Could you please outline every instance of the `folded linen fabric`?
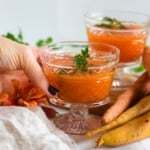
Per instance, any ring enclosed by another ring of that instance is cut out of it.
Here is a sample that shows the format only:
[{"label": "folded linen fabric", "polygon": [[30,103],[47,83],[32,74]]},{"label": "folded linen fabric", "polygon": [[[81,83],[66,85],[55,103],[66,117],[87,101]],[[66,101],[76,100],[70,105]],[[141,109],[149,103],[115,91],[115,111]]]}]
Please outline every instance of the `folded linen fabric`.
[{"label": "folded linen fabric", "polygon": [[76,145],[74,141],[67,135],[65,134],[57,128],[55,126],[52,122],[47,119],[44,113],[39,106],[36,109],[32,110],[29,109],[24,107],[17,107],[13,106],[15,107],[0,107],[0,150],[74,150],[76,149]]}]

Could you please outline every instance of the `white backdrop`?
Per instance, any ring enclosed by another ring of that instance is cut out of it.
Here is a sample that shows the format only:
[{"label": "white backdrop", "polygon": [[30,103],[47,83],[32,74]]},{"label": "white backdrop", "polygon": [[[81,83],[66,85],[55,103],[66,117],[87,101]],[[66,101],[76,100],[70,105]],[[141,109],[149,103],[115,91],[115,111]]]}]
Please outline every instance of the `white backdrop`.
[{"label": "white backdrop", "polygon": [[100,11],[104,9],[126,10],[142,12],[150,14],[150,0],[0,0],[0,34],[4,34],[9,31],[14,33],[18,33],[18,29],[21,28],[23,32],[26,41],[33,44],[37,39],[42,38],[49,36],[49,35],[53,37],[54,41],[75,40],[86,40],[86,35],[84,27],[84,13],[91,11]]}]

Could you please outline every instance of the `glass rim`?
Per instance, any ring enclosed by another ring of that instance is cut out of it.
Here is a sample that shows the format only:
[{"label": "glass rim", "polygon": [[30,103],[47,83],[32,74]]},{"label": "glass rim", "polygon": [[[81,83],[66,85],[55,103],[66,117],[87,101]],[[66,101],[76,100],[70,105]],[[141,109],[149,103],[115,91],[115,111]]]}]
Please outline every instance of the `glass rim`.
[{"label": "glass rim", "polygon": [[[80,41],[64,41],[62,42],[57,42],[49,45],[49,46],[54,45],[62,45],[63,47],[63,44],[67,46],[67,45],[69,46],[70,44],[70,46],[75,43],[78,44],[76,43],[80,43],[79,47],[78,45],[79,48],[81,44],[82,47],[84,43],[85,46],[85,44],[87,45],[94,44],[98,45],[105,46],[108,48],[112,48],[112,49],[114,53],[110,56],[109,54],[109,56],[105,54],[105,56],[100,56],[96,58],[106,59],[105,58],[109,59],[110,58],[114,58],[114,60],[113,61],[108,63],[109,64],[104,64],[100,66],[90,66],[89,65],[88,70],[96,69],[104,67],[112,66],[118,63],[119,61],[119,56],[120,52],[119,48],[116,47],[112,45],[108,44],[106,44],[98,42],[94,42]],[[75,66],[64,66],[60,64],[61,65],[56,65],[51,63],[47,63],[47,61],[44,61],[44,63],[50,66],[63,68],[66,69],[75,69]],[[56,56],[58,52],[66,52],[61,50],[59,51],[55,50],[48,47],[45,49],[47,50],[42,53],[50,55],[51,54],[56,54]],[[98,49],[97,51],[99,51]]]},{"label": "glass rim", "polygon": [[[143,16],[146,17],[147,23],[142,23],[140,24],[145,24],[144,28],[140,29],[127,29],[129,30],[123,29],[114,29],[100,28],[100,30],[102,29],[107,31],[118,32],[135,32],[144,30],[144,29],[149,27],[150,21],[150,15],[145,13],[133,11],[116,10],[115,10],[103,10],[99,11],[93,11],[85,13],[84,18],[86,19],[98,21],[103,19],[101,18],[102,19],[97,19],[97,17],[103,17],[105,12],[108,13],[112,13],[110,12],[115,13],[127,13],[131,15]],[[94,13],[98,15],[94,17],[90,16],[90,15],[94,14]],[[96,28],[98,27],[94,27],[92,28]]]}]

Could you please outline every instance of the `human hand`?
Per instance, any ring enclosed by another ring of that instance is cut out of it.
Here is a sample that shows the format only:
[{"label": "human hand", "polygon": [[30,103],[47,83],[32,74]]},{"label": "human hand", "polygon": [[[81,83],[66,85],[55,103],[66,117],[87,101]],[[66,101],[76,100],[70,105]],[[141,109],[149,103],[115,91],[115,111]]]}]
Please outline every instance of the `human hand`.
[{"label": "human hand", "polygon": [[17,43],[2,37],[0,37],[0,93],[2,92],[6,92],[10,93],[11,91],[11,81],[12,79],[16,79],[22,81],[22,82],[30,80],[35,86],[39,87],[46,92],[46,94],[50,97],[51,95],[48,90],[48,83],[45,77],[39,64],[38,65],[39,53],[39,49],[38,49],[34,47],[23,45]]},{"label": "human hand", "polygon": [[140,76],[131,88],[130,88],[119,96],[113,105],[106,111],[102,117],[102,123],[106,124],[110,122],[116,118],[124,111],[130,106],[134,104],[139,100],[149,94],[150,94],[150,47],[146,47],[143,54],[143,63],[145,67],[146,71]]}]

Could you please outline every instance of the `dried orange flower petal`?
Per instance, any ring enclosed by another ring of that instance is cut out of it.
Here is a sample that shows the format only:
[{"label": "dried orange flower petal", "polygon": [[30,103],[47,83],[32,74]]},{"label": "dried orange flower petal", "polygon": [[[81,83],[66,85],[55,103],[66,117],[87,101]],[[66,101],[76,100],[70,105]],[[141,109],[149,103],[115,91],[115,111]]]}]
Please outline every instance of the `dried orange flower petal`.
[{"label": "dried orange flower petal", "polygon": [[25,106],[29,108],[35,108],[37,106],[37,102],[35,101],[30,101],[28,102],[24,100],[21,98],[18,100],[18,105]]},{"label": "dried orange flower petal", "polygon": [[49,103],[48,98],[46,97],[42,97],[35,100],[38,102],[36,103],[41,104],[41,103],[47,105],[48,107]]},{"label": "dried orange flower petal", "polygon": [[1,93],[0,96],[0,106],[7,106],[14,105],[14,102],[12,98],[6,93]]},{"label": "dried orange flower petal", "polygon": [[29,91],[29,92],[26,99],[29,100],[41,98],[46,95],[43,91],[44,90],[42,90],[39,88],[31,88]]}]

